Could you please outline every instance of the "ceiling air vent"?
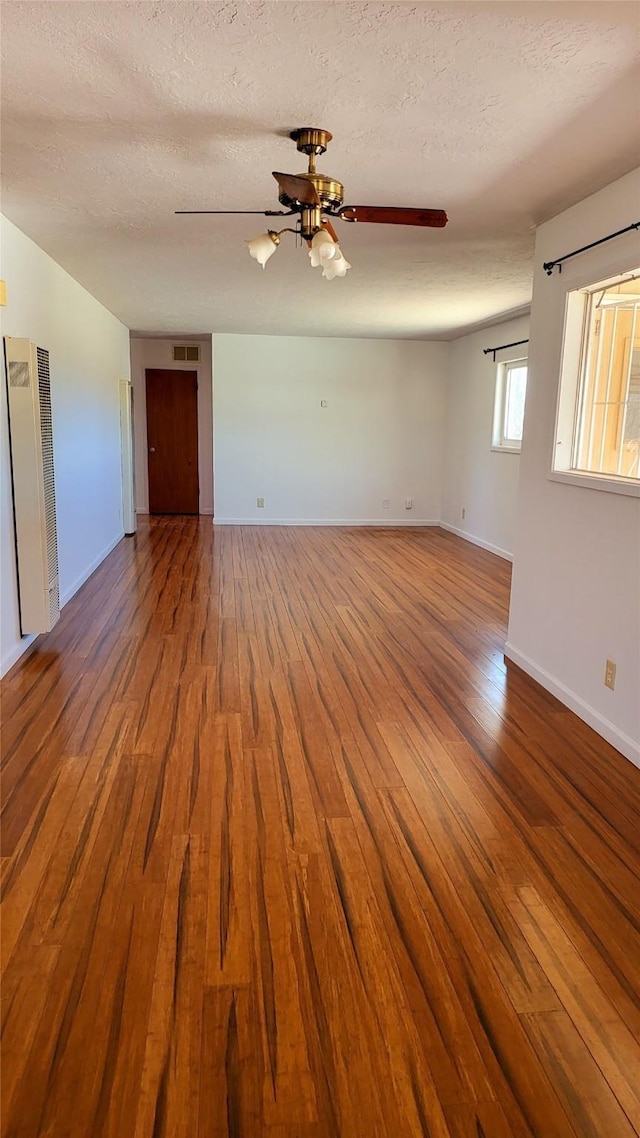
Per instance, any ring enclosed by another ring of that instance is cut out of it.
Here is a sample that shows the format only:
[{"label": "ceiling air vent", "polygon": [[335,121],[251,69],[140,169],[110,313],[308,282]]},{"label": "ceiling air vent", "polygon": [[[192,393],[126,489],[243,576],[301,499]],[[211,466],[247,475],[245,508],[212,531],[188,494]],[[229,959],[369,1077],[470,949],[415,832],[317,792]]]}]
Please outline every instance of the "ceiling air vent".
[{"label": "ceiling air vent", "polygon": [[176,362],[199,362],[200,356],[200,352],[199,345],[195,344],[187,345],[181,345],[173,344],[173,360]]}]

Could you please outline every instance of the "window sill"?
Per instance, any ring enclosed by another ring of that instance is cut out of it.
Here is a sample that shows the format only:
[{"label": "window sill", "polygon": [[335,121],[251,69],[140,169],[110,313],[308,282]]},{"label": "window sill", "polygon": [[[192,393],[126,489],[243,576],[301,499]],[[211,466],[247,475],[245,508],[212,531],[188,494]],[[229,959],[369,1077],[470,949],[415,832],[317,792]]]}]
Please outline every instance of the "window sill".
[{"label": "window sill", "polygon": [[640,497],[640,483],[607,475],[600,475],[593,473],[587,473],[568,471],[551,471],[548,476],[550,480],[580,487],[635,497]]},{"label": "window sill", "polygon": [[500,453],[517,455],[521,455],[521,447],[504,446],[495,444],[491,445],[491,451],[496,453]]}]

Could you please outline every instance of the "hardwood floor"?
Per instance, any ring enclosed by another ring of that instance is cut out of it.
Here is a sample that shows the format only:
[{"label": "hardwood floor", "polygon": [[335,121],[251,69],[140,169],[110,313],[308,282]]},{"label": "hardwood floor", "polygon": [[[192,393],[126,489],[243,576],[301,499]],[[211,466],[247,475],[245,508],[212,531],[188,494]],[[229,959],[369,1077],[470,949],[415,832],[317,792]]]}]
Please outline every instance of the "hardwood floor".
[{"label": "hardwood floor", "polygon": [[436,528],[423,531],[212,527],[209,519],[144,519],[137,537],[124,540],[66,608],[59,626],[4,684],[3,911],[3,1134],[8,1138],[501,1138],[627,1138],[640,1132],[640,912],[639,865],[640,773],[544,691],[502,660],[510,574],[508,564]]}]

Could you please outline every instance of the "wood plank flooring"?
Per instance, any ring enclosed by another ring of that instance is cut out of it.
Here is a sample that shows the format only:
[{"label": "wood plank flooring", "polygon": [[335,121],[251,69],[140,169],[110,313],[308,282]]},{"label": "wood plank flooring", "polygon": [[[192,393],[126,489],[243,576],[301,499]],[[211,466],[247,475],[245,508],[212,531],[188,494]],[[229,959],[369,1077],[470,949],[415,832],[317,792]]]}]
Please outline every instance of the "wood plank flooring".
[{"label": "wood plank flooring", "polygon": [[510,566],[443,531],[213,527],[207,518],[143,518],[138,536],[124,540],[66,608],[58,627],[4,683],[2,874],[3,896],[3,1135],[7,1138],[523,1138],[629,1138],[640,1133],[640,773],[550,696],[503,660]]}]

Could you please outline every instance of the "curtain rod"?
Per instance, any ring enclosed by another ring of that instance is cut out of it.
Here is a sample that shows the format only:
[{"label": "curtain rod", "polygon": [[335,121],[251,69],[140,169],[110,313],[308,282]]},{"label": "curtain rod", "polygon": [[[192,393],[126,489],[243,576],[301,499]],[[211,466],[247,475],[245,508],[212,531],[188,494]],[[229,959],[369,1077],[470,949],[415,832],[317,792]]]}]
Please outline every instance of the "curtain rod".
[{"label": "curtain rod", "polygon": [[528,343],[528,338],[523,340],[514,342],[494,347],[490,347],[483,349],[483,354],[493,353],[493,362],[495,362],[497,352],[509,348],[522,345]]},{"label": "curtain rod", "polygon": [[557,266],[561,274],[562,270],[562,263],[565,261],[623,234],[640,228],[640,220],[626,227],[563,256],[551,261],[543,263],[543,268],[550,277]]}]

